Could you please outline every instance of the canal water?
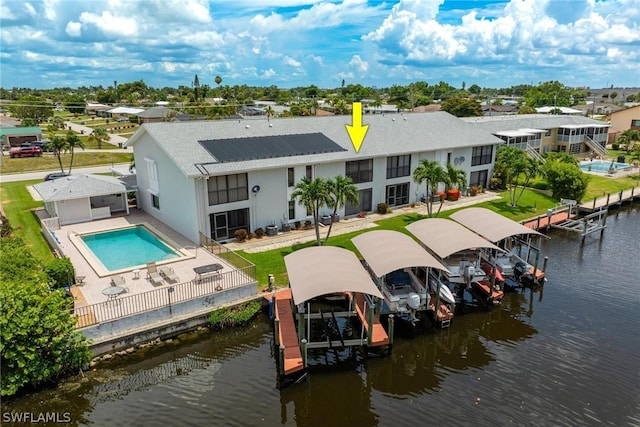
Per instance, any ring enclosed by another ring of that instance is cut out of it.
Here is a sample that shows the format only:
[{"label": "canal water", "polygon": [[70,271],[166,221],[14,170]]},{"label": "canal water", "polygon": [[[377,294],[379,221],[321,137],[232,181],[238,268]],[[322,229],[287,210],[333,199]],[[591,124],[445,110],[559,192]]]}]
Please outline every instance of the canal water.
[{"label": "canal water", "polygon": [[508,293],[499,308],[457,316],[449,330],[431,330],[412,338],[397,338],[391,357],[366,359],[334,369],[315,369],[305,382],[280,390],[276,386],[276,370],[271,348],[272,342],[270,323],[262,316],[245,329],[203,334],[104,365],[99,369],[65,382],[58,387],[2,403],[2,412],[68,413],[74,425],[298,426],[531,425],[640,426],[640,208],[632,207],[610,213],[605,234],[588,236],[583,243],[576,233],[553,231],[542,251],[549,257],[548,282],[542,291]]}]

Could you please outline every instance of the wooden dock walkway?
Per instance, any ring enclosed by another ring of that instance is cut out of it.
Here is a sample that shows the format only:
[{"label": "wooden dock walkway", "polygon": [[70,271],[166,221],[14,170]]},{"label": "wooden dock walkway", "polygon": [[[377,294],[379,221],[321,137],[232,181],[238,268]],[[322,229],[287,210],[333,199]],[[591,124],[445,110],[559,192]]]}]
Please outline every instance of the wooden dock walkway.
[{"label": "wooden dock walkway", "polygon": [[283,370],[285,375],[287,375],[303,370],[304,366],[303,360],[297,333],[295,326],[295,321],[292,310],[292,295],[290,287],[278,291],[275,296],[275,304],[274,315],[278,320],[279,330],[277,331],[280,345],[284,347],[284,365]]},{"label": "wooden dock walkway", "polygon": [[[373,318],[372,333],[372,346],[379,346],[388,345],[390,342],[389,337],[387,333],[380,322],[378,315],[374,314]],[[365,305],[365,300],[363,295],[359,293],[349,293],[350,298],[353,298],[355,307],[357,314],[368,334],[369,329],[369,325],[367,311]]]},{"label": "wooden dock walkway", "polygon": [[598,210],[615,206],[620,206],[624,203],[631,202],[640,197],[640,191],[635,186],[633,188],[604,196],[599,198],[595,198],[591,201],[578,204],[580,212],[581,211],[593,212]]},{"label": "wooden dock walkway", "polygon": [[571,214],[569,210],[555,213],[550,217],[547,215],[543,215],[531,220],[524,222],[523,225],[529,228],[537,231],[540,230],[545,229],[549,226],[561,223],[567,220],[576,218],[576,214],[572,213]]}]

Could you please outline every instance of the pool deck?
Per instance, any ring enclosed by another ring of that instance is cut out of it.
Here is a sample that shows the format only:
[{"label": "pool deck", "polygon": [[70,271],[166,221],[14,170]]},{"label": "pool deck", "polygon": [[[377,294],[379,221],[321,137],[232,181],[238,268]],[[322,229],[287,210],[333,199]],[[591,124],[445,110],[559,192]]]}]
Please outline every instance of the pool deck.
[{"label": "pool deck", "polygon": [[[177,245],[179,250],[188,256],[177,260],[163,261],[156,264],[172,267],[179,279],[177,283],[190,281],[195,278],[194,267],[215,263],[219,263],[224,267],[220,273],[236,269],[232,265],[208,252],[197,244],[187,239],[179,233],[151,216],[133,209],[129,215],[116,216],[106,219],[62,226],[55,233],[60,242],[60,246],[65,255],[69,257],[74,267],[76,278],[84,275],[83,284],[71,288],[76,300],[76,306],[96,304],[107,301],[108,297],[101,292],[111,285],[111,278],[116,274],[101,277],[91,266],[81,251],[73,244],[72,240],[76,234],[80,234],[146,223],[159,231]],[[123,276],[126,282],[124,286],[129,290],[120,296],[142,293],[174,284],[165,280],[159,285],[154,286],[146,277],[146,268],[139,269],[139,279],[131,268],[117,274]],[[122,256],[127,257],[127,248],[122,248]]]}]

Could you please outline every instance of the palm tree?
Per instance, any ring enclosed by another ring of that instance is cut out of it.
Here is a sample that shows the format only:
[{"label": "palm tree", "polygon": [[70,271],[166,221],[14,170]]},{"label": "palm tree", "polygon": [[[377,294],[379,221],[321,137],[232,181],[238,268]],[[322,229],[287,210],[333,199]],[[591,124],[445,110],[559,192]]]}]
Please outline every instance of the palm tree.
[{"label": "palm tree", "polygon": [[618,143],[626,145],[627,154],[631,154],[631,152],[636,142],[640,141],[640,131],[638,130],[626,129],[628,130],[623,131],[618,139]]},{"label": "palm tree", "polygon": [[310,179],[305,177],[295,185],[294,190],[291,195],[291,200],[298,199],[298,203],[306,208],[307,210],[312,212],[317,242],[317,246],[321,246],[321,242],[319,230],[319,209],[329,201],[327,181],[321,178]]},{"label": "palm tree", "polygon": [[74,158],[74,152],[76,148],[80,148],[84,150],[84,145],[80,139],[76,134],[69,130],[66,137],[66,142],[68,149],[71,154],[69,169],[68,173],[71,174],[72,167]]},{"label": "palm tree", "polygon": [[446,168],[446,179],[445,183],[447,187],[447,190],[464,187],[466,186],[466,173],[464,170],[455,168],[451,163],[447,163]]},{"label": "palm tree", "polygon": [[265,113],[266,115],[268,120],[275,115],[275,112],[271,106],[270,105],[265,109]]},{"label": "palm tree", "polygon": [[50,139],[46,146],[48,150],[52,150],[53,154],[58,160],[60,167],[62,173],[64,170],[62,163],[61,157],[62,153],[66,152],[68,148],[67,140],[59,136],[53,135]]},{"label": "palm tree", "polygon": [[332,218],[325,240],[325,245],[327,244],[331,231],[332,231],[333,221],[336,216],[338,209],[344,207],[347,201],[348,202],[354,205],[359,205],[359,189],[354,185],[351,177],[338,175],[332,180],[327,181],[328,198],[327,205],[329,208],[333,208]]},{"label": "palm tree", "polygon": [[[419,164],[413,172],[413,179],[418,185],[425,181],[426,187],[426,200],[428,216],[432,218],[432,207],[433,201],[432,194],[435,186],[436,186],[441,182],[446,182],[447,178],[444,170],[437,161],[434,161],[426,159],[421,159]],[[440,204],[440,207],[435,215],[436,216],[439,214],[442,204]]]},{"label": "palm tree", "polygon": [[93,130],[88,139],[88,141],[97,143],[98,150],[102,148],[102,143],[105,142],[109,141],[110,137],[106,129],[101,127],[98,127]]}]

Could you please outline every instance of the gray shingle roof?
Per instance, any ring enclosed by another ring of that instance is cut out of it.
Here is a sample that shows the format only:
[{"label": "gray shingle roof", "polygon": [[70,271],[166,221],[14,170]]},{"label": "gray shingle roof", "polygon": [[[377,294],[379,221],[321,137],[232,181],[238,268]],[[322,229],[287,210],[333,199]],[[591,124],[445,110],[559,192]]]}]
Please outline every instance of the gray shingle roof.
[{"label": "gray shingle roof", "polygon": [[36,184],[33,187],[41,196],[45,202],[49,202],[67,200],[98,196],[114,194],[120,194],[127,191],[125,184],[118,179],[113,177],[97,175],[73,175],[66,177],[57,179]]},{"label": "gray shingle roof", "polygon": [[[364,115],[362,124],[369,125],[369,129],[359,153],[355,152],[345,128],[352,120],[351,116],[316,117],[242,121],[210,121],[178,123],[174,122],[146,123],[128,140],[127,145],[134,145],[146,132],[176,164],[187,177],[202,176],[201,170],[195,165],[207,163],[206,170],[213,175],[279,167],[361,159],[383,156],[485,145],[502,144],[502,140],[445,112],[379,115]],[[321,133],[346,150],[342,152],[314,154],[296,156],[213,164],[218,160],[197,142],[209,140],[317,133]]]}]

